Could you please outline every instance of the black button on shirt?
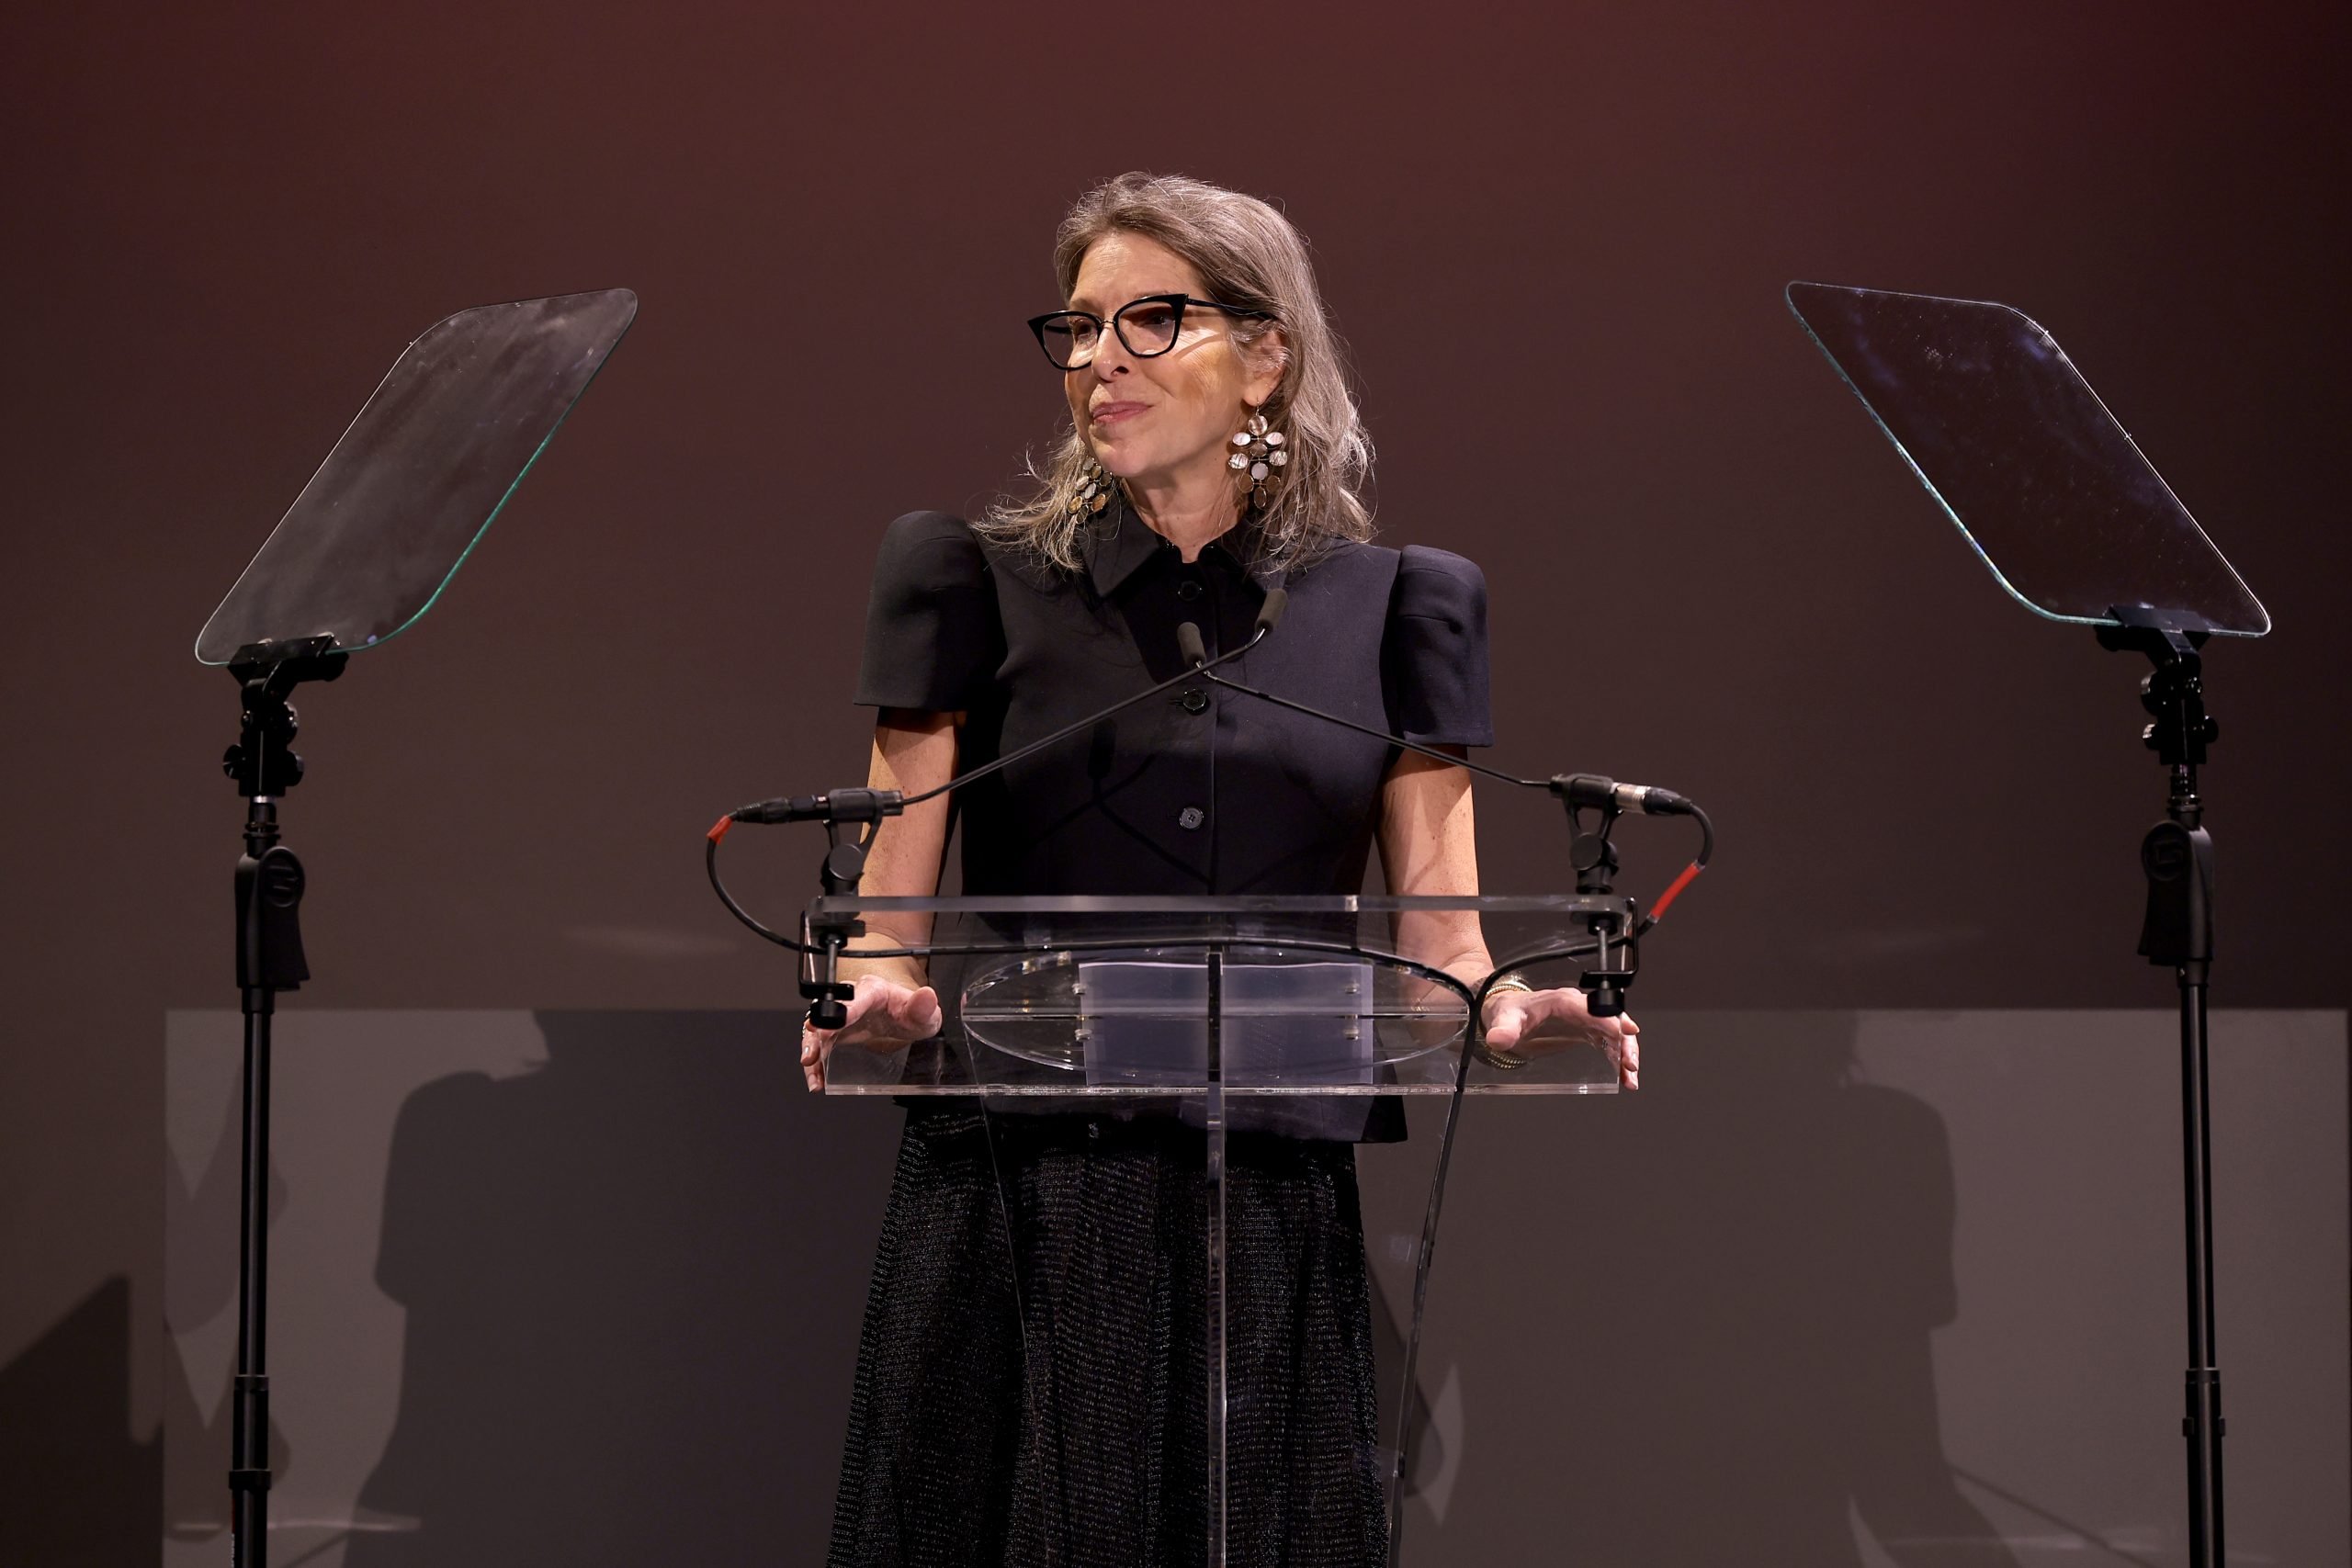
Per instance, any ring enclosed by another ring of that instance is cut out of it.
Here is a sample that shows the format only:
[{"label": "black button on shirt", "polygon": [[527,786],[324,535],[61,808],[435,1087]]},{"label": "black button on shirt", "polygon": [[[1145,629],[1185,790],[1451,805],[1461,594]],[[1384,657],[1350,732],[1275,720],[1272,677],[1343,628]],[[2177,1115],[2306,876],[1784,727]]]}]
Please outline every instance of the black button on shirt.
[{"label": "black button on shirt", "polygon": [[[1187,698],[1140,704],[965,791],[958,802],[964,892],[976,895],[1255,893],[1322,894],[1360,891],[1376,824],[1381,782],[1396,753],[1386,744],[1236,694],[1208,702],[1196,710]],[[1117,504],[1087,536],[1083,570],[1074,573],[978,538],[966,523],[940,513],[910,513],[889,526],[879,551],[856,701],[877,707],[966,713],[957,765],[968,769],[1181,671],[1176,626],[1193,621],[1211,655],[1247,640],[1272,577],[1251,571],[1236,534],[1204,548],[1193,564]],[[1227,671],[1238,680],[1427,744],[1490,745],[1484,581],[1472,562],[1441,550],[1345,543],[1285,576],[1290,604],[1276,631]]]}]

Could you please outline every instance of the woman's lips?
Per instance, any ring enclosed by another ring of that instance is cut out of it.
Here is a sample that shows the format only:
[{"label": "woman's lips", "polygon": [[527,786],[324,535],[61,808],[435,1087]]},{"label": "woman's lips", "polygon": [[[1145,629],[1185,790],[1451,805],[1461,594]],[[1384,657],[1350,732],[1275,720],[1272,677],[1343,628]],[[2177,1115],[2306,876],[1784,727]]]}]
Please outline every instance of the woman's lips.
[{"label": "woman's lips", "polygon": [[1097,406],[1090,411],[1091,419],[1097,423],[1113,423],[1130,418],[1146,411],[1148,405],[1132,401],[1114,401]]}]

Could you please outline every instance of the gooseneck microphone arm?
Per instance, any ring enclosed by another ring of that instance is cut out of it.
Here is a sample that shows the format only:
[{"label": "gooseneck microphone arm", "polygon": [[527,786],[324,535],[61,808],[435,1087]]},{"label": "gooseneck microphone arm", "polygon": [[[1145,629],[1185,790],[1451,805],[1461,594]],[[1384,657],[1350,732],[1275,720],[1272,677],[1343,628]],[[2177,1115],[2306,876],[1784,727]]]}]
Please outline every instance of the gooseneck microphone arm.
[{"label": "gooseneck microphone arm", "polygon": [[[735,823],[823,822],[830,846],[820,868],[820,886],[828,897],[855,894],[866,855],[882,819],[968,785],[1090,728],[1114,715],[1200,677],[1203,670],[1239,659],[1263,641],[1280,621],[1287,601],[1286,592],[1276,588],[1266,594],[1250,637],[1230,652],[1196,665],[933,787],[911,795],[870,788],[839,789],[815,795],[775,798],[740,807],[720,818],[707,834],[706,868],[713,887],[730,912],[752,930],[802,952],[808,961],[799,990],[809,1000],[808,1021],[818,1029],[837,1029],[846,1023],[846,1003],[855,991],[839,979],[838,964],[852,939],[865,933],[864,923],[852,916],[835,915],[807,920],[805,943],[781,939],[748,914],[727,891],[717,872],[717,846]],[[841,829],[854,822],[867,825],[855,840],[843,840]]]},{"label": "gooseneck microphone arm", "polygon": [[[1129,707],[1173,689],[1198,677],[1203,671],[1241,658],[1265,640],[1280,621],[1286,607],[1287,592],[1278,588],[1268,591],[1250,637],[1240,646],[1212,660],[1194,660],[1193,650],[1185,650],[1188,668],[1171,678],[957,776],[932,789],[903,798],[900,807],[916,805],[958,789],[1055,745]],[[1193,630],[1194,648],[1198,648],[1198,631],[1188,623],[1179,630],[1180,649],[1183,647],[1182,631]]]},{"label": "gooseneck microphone arm", "polygon": [[[1176,639],[1186,668],[1179,673],[913,795],[865,786],[753,803],[726,814],[707,833],[706,868],[714,889],[730,913],[760,935],[801,953],[807,960],[800,989],[810,1001],[809,1021],[818,1029],[841,1027],[854,988],[839,980],[838,964],[852,938],[865,934],[864,924],[848,913],[808,917],[799,942],[767,929],[731,897],[717,872],[717,848],[735,823],[823,822],[830,843],[820,874],[825,894],[835,897],[856,893],[866,855],[883,819],[975,783],[1088,730],[1110,716],[1193,682],[1206,682],[1516,787],[1544,790],[1564,803],[1575,838],[1572,852],[1581,895],[1610,895],[1619,859],[1609,835],[1622,813],[1690,816],[1702,829],[1701,852],[1644,915],[1629,901],[1625,917],[1608,917],[1609,931],[1595,929],[1600,964],[1583,977],[1597,1015],[1620,1010],[1632,969],[1611,962],[1610,947],[1622,943],[1627,961],[1639,936],[1651,928],[1712,859],[1714,837],[1711,822],[1695,804],[1671,791],[1580,773],[1526,779],[1220,675],[1216,669],[1245,656],[1271,635],[1287,606],[1287,593],[1278,587],[1268,591],[1249,639],[1231,650],[1211,659],[1197,624],[1179,624]],[[855,839],[844,840],[842,829],[856,823],[865,827]],[[1598,812],[1598,824],[1587,827],[1586,811]]]},{"label": "gooseneck microphone arm", "polygon": [[[1545,790],[1563,801],[1578,833],[1580,891],[1608,891],[1609,874],[1616,869],[1615,851],[1607,841],[1609,821],[1621,812],[1692,817],[1702,833],[1700,852],[1639,922],[1639,931],[1652,927],[1711,860],[1715,840],[1712,822],[1693,801],[1664,788],[1623,784],[1594,773],[1557,774],[1543,780],[1514,775],[1467,759],[1213,673],[1219,660],[1208,660],[1199,626],[1187,621],[1176,628],[1180,651],[1193,664],[1192,678],[1300,714],[1517,787]],[[1577,815],[1588,807],[1603,814],[1599,834],[1585,834]]]},{"label": "gooseneck microphone arm", "polygon": [[[723,838],[728,828],[738,822],[766,824],[800,821],[875,822],[976,782],[1054,746],[1118,713],[1197,678],[1203,668],[1212,668],[1241,658],[1263,641],[1279,622],[1286,604],[1286,592],[1278,589],[1269,592],[1258,615],[1252,636],[1239,647],[1203,665],[1195,664],[1177,674],[912,796],[888,790],[840,789],[814,795],[773,798],[734,809],[710,830],[714,840]],[[1194,647],[1198,645],[1198,632],[1193,628]]]},{"label": "gooseneck microphone arm", "polygon": [[1224,660],[1207,659],[1201,629],[1192,622],[1180,623],[1176,634],[1180,651],[1191,667],[1180,680],[1204,678],[1208,682],[1415,752],[1515,786],[1542,789],[1549,787],[1545,780],[1523,778],[1476,762],[1456,754],[1414,741],[1208,672]]}]

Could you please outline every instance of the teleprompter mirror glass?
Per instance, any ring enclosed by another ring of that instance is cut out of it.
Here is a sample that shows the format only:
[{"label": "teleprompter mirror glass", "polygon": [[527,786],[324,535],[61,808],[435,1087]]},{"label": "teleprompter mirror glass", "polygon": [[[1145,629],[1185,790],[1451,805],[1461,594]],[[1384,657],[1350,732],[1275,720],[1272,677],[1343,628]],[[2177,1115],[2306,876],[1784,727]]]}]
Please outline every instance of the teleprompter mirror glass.
[{"label": "teleprompter mirror glass", "polygon": [[421,617],[488,527],[633,321],[638,298],[628,289],[610,289],[474,308],[453,314],[428,329],[401,355],[199,634],[195,654],[204,664],[227,665],[246,644],[331,636],[338,648],[358,652],[390,639]]},{"label": "teleprompter mirror glass", "polygon": [[2054,620],[2112,625],[2111,608],[2140,604],[2196,615],[2219,633],[2259,637],[2270,629],[2270,617],[2048,332],[2017,310],[1996,303],[1794,281],[1785,290],[1792,310],[2003,586],[2030,609]]}]

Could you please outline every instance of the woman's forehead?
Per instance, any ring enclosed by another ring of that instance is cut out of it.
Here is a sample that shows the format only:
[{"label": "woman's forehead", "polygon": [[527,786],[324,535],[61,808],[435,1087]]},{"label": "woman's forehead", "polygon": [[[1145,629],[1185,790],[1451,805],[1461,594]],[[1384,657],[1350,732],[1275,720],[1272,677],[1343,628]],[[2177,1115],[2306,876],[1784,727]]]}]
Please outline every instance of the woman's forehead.
[{"label": "woman's forehead", "polygon": [[1140,297],[1166,293],[1199,294],[1201,282],[1190,264],[1166,246],[1146,236],[1115,231],[1094,243],[1082,256],[1069,302],[1072,307],[1102,312]]}]

